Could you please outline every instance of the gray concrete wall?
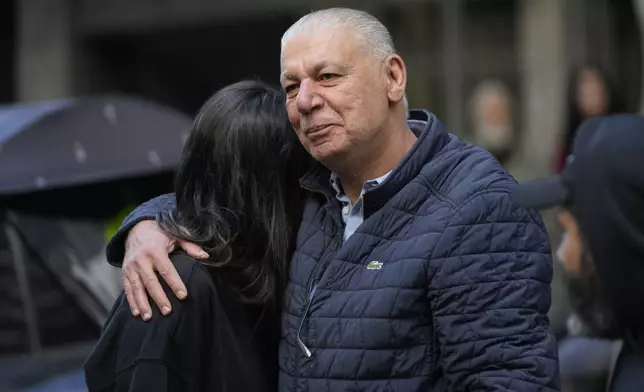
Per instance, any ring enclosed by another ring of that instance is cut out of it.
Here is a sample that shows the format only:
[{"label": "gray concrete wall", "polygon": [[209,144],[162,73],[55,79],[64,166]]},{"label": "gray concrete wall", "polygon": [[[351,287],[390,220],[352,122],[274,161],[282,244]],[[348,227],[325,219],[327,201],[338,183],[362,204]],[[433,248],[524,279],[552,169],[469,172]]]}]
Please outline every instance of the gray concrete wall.
[{"label": "gray concrete wall", "polygon": [[[522,1],[518,23],[520,34],[520,73],[522,80],[522,112],[524,131],[520,152],[522,160],[521,168],[514,174],[521,179],[545,176],[550,173],[555,149],[562,127],[562,122],[566,99],[566,78],[567,58],[565,26],[564,22],[565,12],[564,4],[559,0],[540,0],[538,1]],[[551,323],[555,329],[565,328],[565,321],[569,310],[562,270],[559,263],[554,262],[554,277],[552,285],[552,306],[550,312]],[[553,251],[559,241],[559,231],[554,221],[553,210],[544,214],[544,219],[550,235]]]},{"label": "gray concrete wall", "polygon": [[518,23],[520,34],[520,73],[522,80],[522,115],[524,127],[524,135],[521,147],[521,155],[527,168],[526,176],[532,177],[549,174],[555,145],[562,126],[562,116],[566,99],[566,73],[567,63],[566,56],[564,20],[564,8],[560,0],[540,0],[538,1],[522,1]]},{"label": "gray concrete wall", "polygon": [[71,15],[69,0],[22,0],[17,2],[17,18],[16,71],[15,86],[16,98],[21,101],[57,99],[73,95],[73,41]]},{"label": "gray concrete wall", "polygon": [[[640,26],[644,26],[644,0],[634,0],[635,9],[636,11]],[[642,53],[644,53],[644,28],[640,28],[641,41],[642,49]],[[644,114],[644,98],[640,98],[640,113]],[[642,85],[640,91],[640,97],[644,97],[644,77],[642,77]],[[644,61],[642,61],[643,67],[644,65]],[[644,73],[644,70],[641,71]]]}]

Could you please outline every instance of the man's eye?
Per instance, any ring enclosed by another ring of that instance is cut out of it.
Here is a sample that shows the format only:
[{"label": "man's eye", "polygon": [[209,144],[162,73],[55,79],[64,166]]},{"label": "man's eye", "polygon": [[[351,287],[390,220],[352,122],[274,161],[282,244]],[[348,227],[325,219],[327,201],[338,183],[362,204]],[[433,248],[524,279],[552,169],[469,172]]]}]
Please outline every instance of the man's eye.
[{"label": "man's eye", "polygon": [[329,73],[324,73],[326,74],[322,74],[319,76],[319,80],[324,81],[330,80],[336,77],[337,77],[337,75]]},{"label": "man's eye", "polygon": [[298,86],[293,84],[291,85],[285,86],[284,89],[287,94],[292,94],[290,93],[294,92],[297,87]]}]

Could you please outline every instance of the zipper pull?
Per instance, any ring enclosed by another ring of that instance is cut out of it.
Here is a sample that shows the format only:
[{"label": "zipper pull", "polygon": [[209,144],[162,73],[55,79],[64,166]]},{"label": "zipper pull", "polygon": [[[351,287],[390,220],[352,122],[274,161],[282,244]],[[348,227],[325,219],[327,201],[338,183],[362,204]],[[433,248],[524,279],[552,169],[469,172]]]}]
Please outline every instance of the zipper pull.
[{"label": "zipper pull", "polygon": [[297,339],[298,344],[304,353],[307,358],[310,358],[312,355],[311,351],[309,349],[303,342],[300,338],[299,335]]},{"label": "zipper pull", "polygon": [[300,347],[307,358],[311,358],[312,354],[310,350],[302,340],[300,336],[303,327],[311,305],[314,296],[318,285],[314,285],[312,289],[307,298],[307,303],[305,311],[302,316],[299,328],[297,334],[297,342]]}]

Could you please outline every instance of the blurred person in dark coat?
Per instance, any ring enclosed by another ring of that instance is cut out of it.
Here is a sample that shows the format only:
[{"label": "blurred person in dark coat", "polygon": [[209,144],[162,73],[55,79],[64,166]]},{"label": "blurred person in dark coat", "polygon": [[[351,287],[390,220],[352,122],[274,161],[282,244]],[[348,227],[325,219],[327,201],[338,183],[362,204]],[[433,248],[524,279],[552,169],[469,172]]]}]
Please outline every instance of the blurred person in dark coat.
[{"label": "blurred person in dark coat", "polygon": [[[542,208],[559,206],[558,220],[564,232],[556,257],[563,263],[567,276],[572,304],[581,334],[606,339],[618,339],[622,340],[613,361],[610,354],[593,345],[594,349],[585,352],[596,368],[603,363],[607,374],[609,392],[644,391],[644,294],[644,163],[644,117],[632,115],[617,115],[590,119],[583,123],[574,142],[572,152],[562,173],[551,178],[522,183],[513,194],[523,206]],[[562,359],[562,378],[566,378],[565,363]]]}]

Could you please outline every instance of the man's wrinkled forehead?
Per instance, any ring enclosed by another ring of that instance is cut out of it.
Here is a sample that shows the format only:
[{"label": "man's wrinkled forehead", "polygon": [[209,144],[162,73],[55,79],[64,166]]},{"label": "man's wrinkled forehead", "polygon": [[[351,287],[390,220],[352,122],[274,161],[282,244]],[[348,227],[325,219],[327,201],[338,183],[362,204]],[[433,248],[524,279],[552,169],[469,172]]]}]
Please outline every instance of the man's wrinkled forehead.
[{"label": "man's wrinkled forehead", "polygon": [[282,76],[288,78],[295,71],[306,69],[320,68],[326,66],[334,66],[349,67],[355,60],[359,48],[354,35],[348,33],[348,29],[312,29],[289,37],[282,45],[280,59]]},{"label": "man's wrinkled forehead", "polygon": [[[332,61],[324,60],[319,60],[321,61],[306,63],[302,64],[298,70],[300,69],[304,70],[308,73],[315,74],[325,71],[337,72],[343,74],[345,74],[351,70],[351,66],[341,63]],[[280,81],[283,83],[290,80],[298,80],[297,70],[293,69],[285,69],[280,76]]]}]

